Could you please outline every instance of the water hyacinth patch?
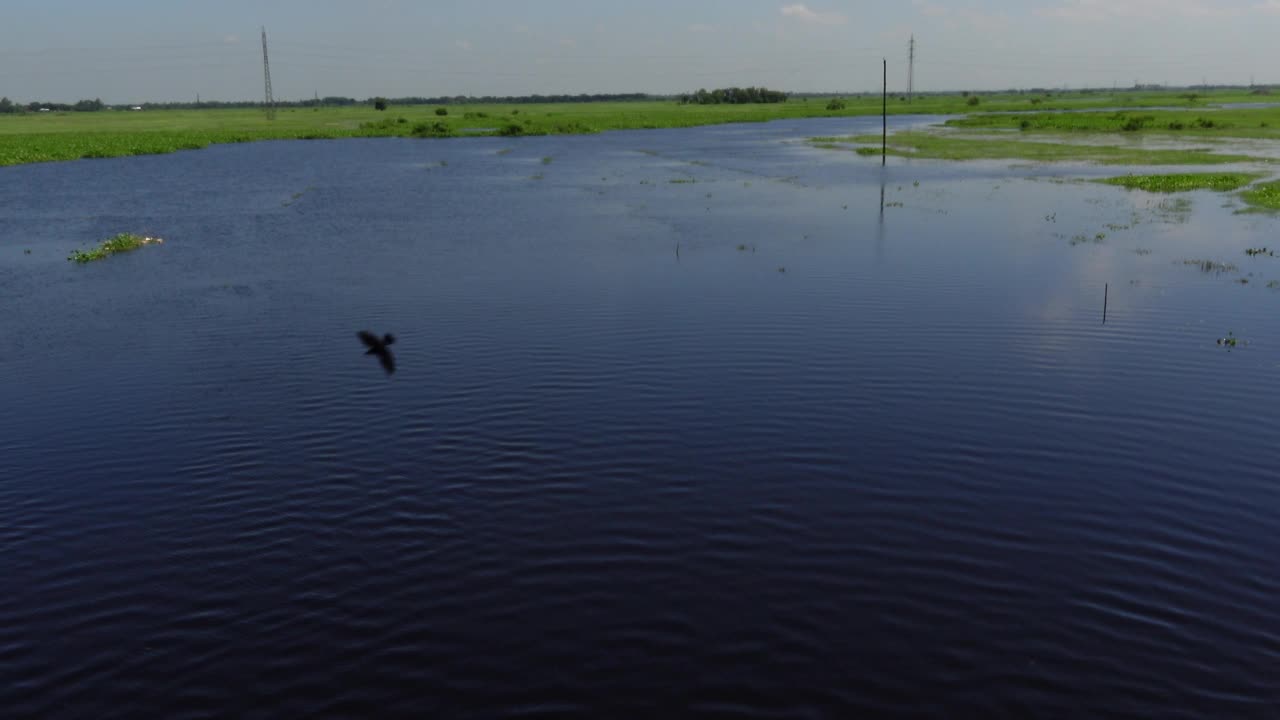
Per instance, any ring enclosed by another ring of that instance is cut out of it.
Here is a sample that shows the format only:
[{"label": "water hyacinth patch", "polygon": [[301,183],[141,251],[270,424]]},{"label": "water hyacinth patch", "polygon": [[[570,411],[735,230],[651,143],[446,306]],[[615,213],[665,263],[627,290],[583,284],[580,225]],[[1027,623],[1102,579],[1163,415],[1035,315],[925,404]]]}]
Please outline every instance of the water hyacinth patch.
[{"label": "water hyacinth patch", "polygon": [[115,254],[131,251],[150,244],[163,244],[163,239],[158,237],[142,236],[130,233],[120,233],[104,241],[97,247],[87,251],[83,250],[73,250],[67,259],[81,264],[103,259]]}]

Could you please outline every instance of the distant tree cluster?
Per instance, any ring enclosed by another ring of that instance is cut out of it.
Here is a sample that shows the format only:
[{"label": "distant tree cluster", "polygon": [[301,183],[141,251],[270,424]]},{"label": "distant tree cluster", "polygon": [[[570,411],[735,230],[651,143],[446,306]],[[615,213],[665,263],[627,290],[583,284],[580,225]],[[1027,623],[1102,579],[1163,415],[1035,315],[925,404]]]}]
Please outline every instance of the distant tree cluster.
[{"label": "distant tree cluster", "polygon": [[44,102],[31,102],[25,105],[15,103],[6,97],[0,97],[0,114],[7,114],[27,112],[37,112],[43,109],[47,109],[51,111],[74,111],[87,112],[104,110],[106,106],[100,99],[88,100],[81,100],[73,104]]},{"label": "distant tree cluster", "polygon": [[744,88],[730,87],[708,91],[700,88],[696,93],[679,95],[678,99],[681,104],[695,104],[706,105],[729,104],[767,103],[786,103],[789,97],[787,93],[762,88],[750,87]]}]

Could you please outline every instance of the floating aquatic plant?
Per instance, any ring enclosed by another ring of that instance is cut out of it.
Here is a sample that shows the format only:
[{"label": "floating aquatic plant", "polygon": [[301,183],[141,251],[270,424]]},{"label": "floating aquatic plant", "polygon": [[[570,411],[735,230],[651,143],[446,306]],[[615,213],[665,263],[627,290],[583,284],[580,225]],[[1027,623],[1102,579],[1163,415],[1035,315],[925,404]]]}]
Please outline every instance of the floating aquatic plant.
[{"label": "floating aquatic plant", "polygon": [[1248,344],[1247,342],[1236,337],[1232,331],[1229,331],[1226,337],[1218,338],[1216,344],[1229,349]]},{"label": "floating aquatic plant", "polygon": [[142,236],[129,233],[120,233],[104,241],[97,247],[87,251],[74,249],[67,259],[82,264],[108,257],[114,254],[131,251],[146,245],[163,243],[163,239],[156,237]]}]

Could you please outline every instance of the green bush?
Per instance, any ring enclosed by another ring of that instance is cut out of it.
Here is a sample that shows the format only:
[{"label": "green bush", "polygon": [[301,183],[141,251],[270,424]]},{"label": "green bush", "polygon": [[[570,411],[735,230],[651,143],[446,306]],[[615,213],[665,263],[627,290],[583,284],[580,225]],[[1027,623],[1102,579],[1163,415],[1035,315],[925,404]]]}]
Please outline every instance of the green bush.
[{"label": "green bush", "polygon": [[440,116],[447,116],[448,112],[447,108],[441,107],[435,109],[435,115]]},{"label": "green bush", "polygon": [[831,100],[827,103],[826,108],[829,111],[836,111],[845,110],[847,106],[844,100],[840,98],[836,98]]},{"label": "green bush", "polygon": [[418,123],[411,129],[411,135],[415,137],[449,137],[453,135],[452,129],[445,123],[438,121],[429,123],[425,122]]},{"label": "green bush", "polygon": [[979,105],[980,99],[976,96],[970,96],[965,104],[972,107]]}]

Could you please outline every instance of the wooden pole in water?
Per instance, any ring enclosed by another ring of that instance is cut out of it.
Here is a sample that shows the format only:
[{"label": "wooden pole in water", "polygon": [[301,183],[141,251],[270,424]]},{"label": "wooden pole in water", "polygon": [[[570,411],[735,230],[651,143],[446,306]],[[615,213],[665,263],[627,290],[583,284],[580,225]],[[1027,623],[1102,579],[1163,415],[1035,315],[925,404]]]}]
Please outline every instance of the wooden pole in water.
[{"label": "wooden pole in water", "polygon": [[1104,308],[1103,323],[1105,326],[1107,319],[1107,315],[1109,295],[1109,284],[1104,284]]},{"label": "wooden pole in water", "polygon": [[883,65],[882,111],[882,167],[886,166],[887,148],[887,59],[882,59]]}]

